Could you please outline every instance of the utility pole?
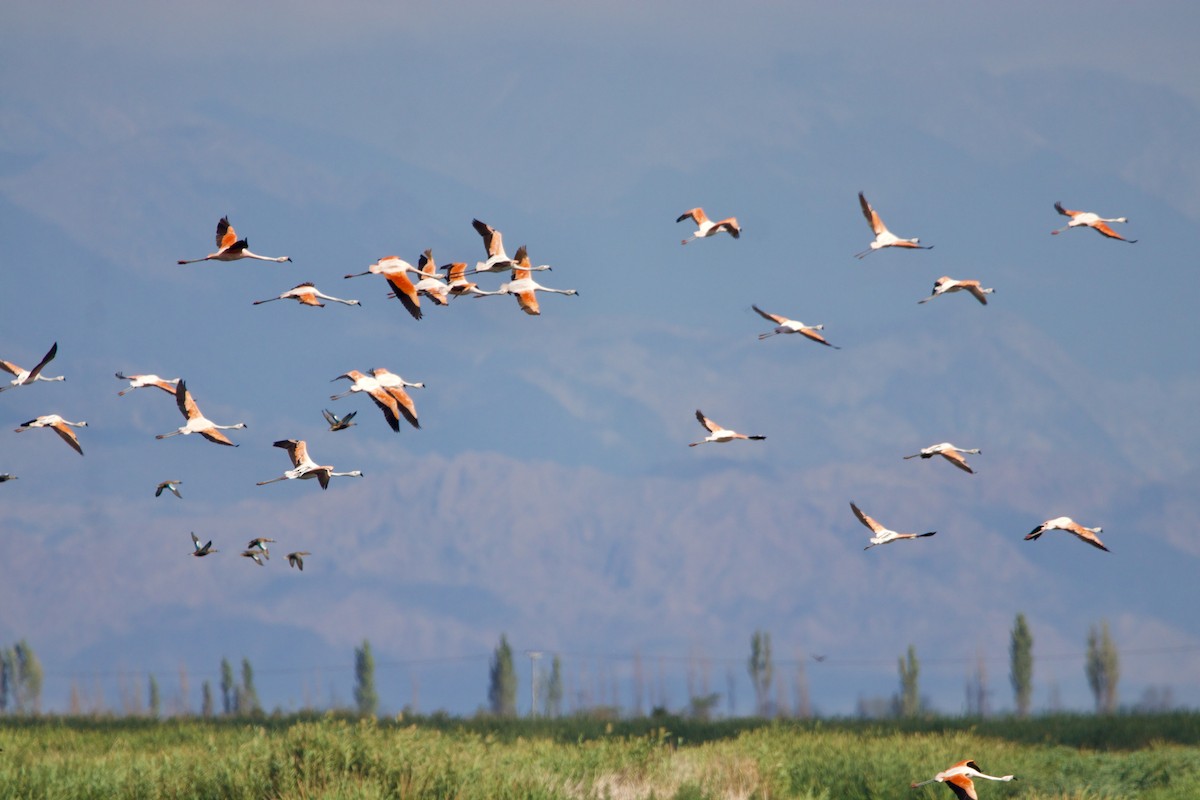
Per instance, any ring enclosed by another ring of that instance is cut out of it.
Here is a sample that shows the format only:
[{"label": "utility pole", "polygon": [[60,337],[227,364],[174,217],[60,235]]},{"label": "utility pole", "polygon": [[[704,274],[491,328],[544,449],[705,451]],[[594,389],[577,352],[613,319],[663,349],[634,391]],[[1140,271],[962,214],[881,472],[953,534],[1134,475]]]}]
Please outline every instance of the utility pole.
[{"label": "utility pole", "polygon": [[537,716],[537,663],[544,655],[542,651],[528,650],[524,652],[529,656],[531,663],[531,705],[530,718]]}]

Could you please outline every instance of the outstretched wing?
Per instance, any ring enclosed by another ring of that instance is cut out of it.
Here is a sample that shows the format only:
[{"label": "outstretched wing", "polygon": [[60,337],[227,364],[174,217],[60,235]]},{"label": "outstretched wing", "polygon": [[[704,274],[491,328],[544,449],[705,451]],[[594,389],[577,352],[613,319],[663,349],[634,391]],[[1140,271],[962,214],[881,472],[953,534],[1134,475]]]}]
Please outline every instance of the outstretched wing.
[{"label": "outstretched wing", "polygon": [[56,356],[57,350],[57,342],[55,342],[41,360],[30,372],[26,382],[32,382],[40,373],[45,366]]},{"label": "outstretched wing", "polygon": [[853,512],[860,522],[874,532],[879,533],[887,530],[871,517],[862,512],[852,501],[850,504]]},{"label": "outstretched wing", "polygon": [[784,324],[788,319],[780,315],[772,314],[766,312],[754,305],[752,305],[752,309],[765,319],[780,325]]},{"label": "outstretched wing", "polygon": [[502,234],[497,230],[491,226],[477,219],[473,219],[472,225],[475,229],[482,237],[486,252],[489,258],[504,253]]},{"label": "outstretched wing", "polygon": [[217,225],[215,239],[218,252],[223,251],[231,247],[238,241],[236,232],[229,222],[227,216],[221,219]]},{"label": "outstretched wing", "polygon": [[865,197],[864,193],[860,191],[858,195],[862,212],[873,232],[878,235],[886,229],[879,216],[874,210]]},{"label": "outstretched wing", "polygon": [[700,409],[696,409],[696,417],[700,424],[711,433],[721,430],[721,426],[707,418]]}]

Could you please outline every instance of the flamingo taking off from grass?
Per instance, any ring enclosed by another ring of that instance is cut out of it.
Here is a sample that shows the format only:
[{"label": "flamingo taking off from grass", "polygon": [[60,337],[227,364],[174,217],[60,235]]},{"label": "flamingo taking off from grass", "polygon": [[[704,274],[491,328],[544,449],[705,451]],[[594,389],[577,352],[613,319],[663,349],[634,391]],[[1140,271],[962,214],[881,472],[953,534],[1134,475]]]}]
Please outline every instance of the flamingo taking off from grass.
[{"label": "flamingo taking off from grass", "polygon": [[722,427],[705,416],[698,408],[695,413],[697,420],[710,433],[703,441],[689,443],[689,447],[711,442],[720,443],[728,442],[739,439],[746,440],[765,440],[765,435],[745,435]]},{"label": "flamingo taking off from grass", "polygon": [[217,251],[199,259],[187,260],[180,260],[176,263],[181,265],[201,262],[209,260],[226,261],[233,261],[247,258],[252,259],[282,263],[291,261],[290,257],[285,256],[275,257],[262,256],[249,251],[247,239],[238,239],[236,232],[229,222],[228,217],[222,217],[217,225],[215,238]]},{"label": "flamingo taking off from grass", "polygon": [[995,288],[982,288],[980,280],[957,280],[947,276],[942,276],[935,281],[931,295],[918,301],[918,304],[923,304],[943,294],[961,291],[967,291],[982,304],[987,305],[987,295],[995,292]]},{"label": "flamingo taking off from grass", "polygon": [[56,341],[34,368],[30,370],[26,370],[11,362],[0,360],[0,368],[15,376],[8,386],[0,387],[0,392],[18,386],[29,385],[37,381],[64,381],[66,376],[59,376],[51,378],[41,376],[42,369],[57,355],[57,343]]},{"label": "flamingo taking off from grass", "polygon": [[118,396],[122,396],[136,389],[150,387],[158,388],[171,395],[175,395],[180,378],[164,379],[155,374],[133,375],[126,375],[119,371],[115,375],[117,379],[129,381],[130,386],[118,392]]},{"label": "flamingo taking off from grass", "polygon": [[234,447],[238,446],[228,439],[221,431],[225,430],[244,429],[248,426],[241,422],[231,425],[217,425],[203,416],[187,388],[185,381],[180,380],[175,395],[177,406],[187,421],[185,425],[169,433],[157,435],[155,439],[162,439],[178,435],[189,435],[195,432],[215,443]]},{"label": "flamingo taking off from grass", "polygon": [[1095,213],[1077,211],[1064,208],[1061,203],[1056,201],[1054,207],[1059,214],[1070,217],[1068,224],[1062,228],[1051,231],[1051,235],[1057,235],[1066,230],[1076,227],[1090,227],[1106,237],[1135,244],[1138,240],[1125,239],[1106,223],[1128,223],[1127,217],[1110,218],[1103,218]]},{"label": "flamingo taking off from grass", "polygon": [[251,304],[256,305],[283,299],[294,299],[303,305],[318,307],[324,307],[324,303],[319,300],[325,300],[353,306],[362,306],[359,300],[346,300],[327,295],[319,291],[312,282],[304,282],[273,298],[255,301]]},{"label": "flamingo taking off from grass", "polygon": [[298,551],[287,554],[287,558],[290,566],[296,568],[303,572],[304,566],[303,557],[311,555],[311,553],[307,551]]},{"label": "flamingo taking off from grass", "polygon": [[22,432],[35,428],[51,428],[65,442],[82,456],[83,452],[72,427],[87,427],[87,421],[73,422],[69,421],[56,414],[50,414],[41,416],[23,423],[14,431]]},{"label": "flamingo taking off from grass", "polygon": [[531,278],[530,273],[532,269],[525,245],[518,249],[513,266],[510,281],[502,284],[496,291],[477,291],[477,296],[511,294],[517,298],[520,308],[528,315],[541,315],[536,292],[546,292],[574,296],[580,294],[574,289],[563,290],[542,286]]},{"label": "flamingo taking off from grass", "polygon": [[773,331],[761,334],[757,337],[761,340],[777,334],[791,334],[798,333],[803,335],[809,339],[834,349],[840,349],[839,347],[831,344],[818,332],[824,329],[824,324],[809,326],[799,321],[790,319],[780,315],[772,314],[764,311],[755,305],[752,305],[752,309],[765,319],[777,324]]},{"label": "flamingo taking off from grass", "polygon": [[183,499],[177,487],[183,482],[179,480],[167,480],[157,484],[155,492],[155,496],[157,497],[161,496],[164,490],[169,491],[178,498]]},{"label": "flamingo taking off from grass", "polygon": [[921,449],[918,453],[902,457],[906,460],[919,457],[923,459],[929,459],[936,455],[941,456],[958,468],[969,473],[974,474],[973,470],[968,464],[962,454],[980,454],[981,450],[977,448],[969,449],[959,448],[949,442],[944,442]]},{"label": "flamingo taking off from grass", "polygon": [[1071,533],[1083,541],[1099,549],[1109,552],[1108,548],[1103,544],[1096,534],[1100,533],[1104,530],[1100,527],[1089,528],[1079,524],[1069,517],[1064,516],[1045,521],[1024,537],[1025,540],[1035,540],[1048,530],[1061,530]]},{"label": "flamingo taking off from grass", "polygon": [[869,528],[875,534],[869,539],[870,543],[865,549],[903,539],[912,539],[933,536],[937,531],[922,533],[898,533],[883,526],[874,519],[861,511],[852,501],[851,504],[852,511],[862,524]]},{"label": "flamingo taking off from grass", "polygon": [[396,256],[387,256],[371,264],[365,272],[344,275],[345,279],[370,274],[380,274],[386,279],[395,296],[414,319],[420,320],[422,316],[420,305],[420,297],[407,273],[420,271],[409,263]]},{"label": "flamingo taking off from grass", "polygon": [[865,197],[864,193],[860,191],[858,195],[862,212],[875,236],[868,249],[855,254],[855,257],[861,259],[872,252],[887,247],[899,247],[913,249],[933,249],[932,246],[920,246],[918,238],[901,238],[890,232]]},{"label": "flamingo taking off from grass", "polygon": [[681,222],[686,219],[691,218],[697,226],[697,230],[688,238],[681,240],[681,244],[685,245],[696,239],[710,237],[722,232],[727,232],[735,239],[740,238],[741,230],[736,217],[730,217],[715,222],[709,219],[702,208],[696,207],[685,212],[677,218],[676,223]]},{"label": "flamingo taking off from grass", "polygon": [[192,540],[194,549],[192,555],[196,557],[203,557],[220,551],[212,548],[213,541],[210,540],[202,546],[198,537],[192,532],[190,535]]},{"label": "flamingo taking off from grass", "polygon": [[272,445],[286,450],[293,465],[293,469],[287,471],[279,477],[265,481],[259,482],[255,485],[261,486],[286,480],[316,478],[323,490],[327,489],[331,477],[363,477],[363,473],[357,470],[346,472],[334,472],[332,466],[326,465],[319,465],[308,456],[305,440],[290,439],[277,441]]},{"label": "flamingo taking off from grass", "polygon": [[402,414],[401,410],[396,398],[375,378],[367,375],[357,370],[352,370],[334,378],[331,382],[344,378],[353,381],[352,385],[346,392],[331,396],[330,400],[338,400],[351,394],[360,392],[366,394],[380,408],[393,431],[399,432],[399,420]]},{"label": "flamingo taking off from grass", "polygon": [[984,774],[973,760],[964,760],[946,770],[939,773],[929,780],[911,783],[910,788],[917,788],[934,782],[943,783],[953,792],[958,800],[979,800],[972,779],[982,778],[987,780],[1008,782],[1015,779],[1013,775],[995,776]]}]

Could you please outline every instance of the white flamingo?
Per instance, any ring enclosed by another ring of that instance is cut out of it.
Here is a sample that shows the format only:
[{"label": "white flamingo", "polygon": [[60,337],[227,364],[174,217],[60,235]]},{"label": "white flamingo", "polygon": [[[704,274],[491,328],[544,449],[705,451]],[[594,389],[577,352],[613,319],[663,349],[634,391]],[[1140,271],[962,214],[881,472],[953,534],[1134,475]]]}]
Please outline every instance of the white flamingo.
[{"label": "white flamingo", "polygon": [[238,446],[228,439],[221,431],[226,430],[245,429],[247,425],[241,422],[231,425],[219,425],[204,417],[190,393],[187,389],[185,381],[180,380],[175,395],[177,406],[186,420],[185,425],[169,433],[157,435],[155,439],[162,439],[178,435],[189,435],[196,432],[213,443],[234,447]]},{"label": "white flamingo", "polygon": [[919,457],[923,459],[929,459],[936,455],[940,455],[955,466],[969,473],[974,474],[973,470],[968,464],[962,454],[980,454],[981,450],[977,448],[968,449],[960,448],[948,442],[944,442],[921,449],[918,453],[902,457],[906,460]]},{"label": "white flamingo", "polygon": [[436,263],[433,258],[431,249],[426,249],[419,258],[417,274],[421,276],[419,281],[414,285],[414,289],[420,294],[428,297],[436,303],[443,306],[447,306],[450,286],[441,279]]},{"label": "white flamingo", "polygon": [[695,413],[697,420],[709,433],[703,441],[689,443],[689,448],[706,443],[723,443],[738,440],[765,440],[765,435],[747,435],[725,428],[706,417],[698,408]]},{"label": "white flamingo", "polygon": [[425,384],[421,382],[410,382],[384,368],[376,368],[370,371],[375,380],[396,400],[400,412],[414,428],[420,428],[414,401],[404,389],[409,388],[425,388]]},{"label": "white flamingo", "polygon": [[316,478],[323,490],[327,489],[331,477],[363,477],[363,473],[358,470],[346,472],[335,472],[331,465],[318,465],[308,454],[307,447],[304,440],[289,439],[274,442],[273,446],[286,449],[294,469],[288,470],[279,477],[256,483],[260,486],[282,481],[298,479],[302,480]]},{"label": "white flamingo", "polygon": [[251,304],[258,305],[277,300],[288,299],[294,299],[303,305],[319,307],[324,307],[324,303],[319,300],[325,300],[353,306],[362,306],[359,300],[346,300],[327,295],[318,290],[312,282],[304,282],[273,298],[255,301]]},{"label": "white flamingo", "polygon": [[938,773],[935,777],[925,781],[911,783],[910,788],[916,788],[935,782],[944,783],[955,795],[958,800],[978,800],[972,778],[980,778],[988,780],[1008,782],[1015,779],[1013,775],[995,776],[984,774],[973,760],[965,760],[959,762],[950,768]]},{"label": "white flamingo", "polygon": [[877,250],[888,247],[899,247],[913,249],[933,249],[932,246],[920,246],[918,238],[901,238],[890,232],[865,197],[862,191],[858,195],[862,212],[875,236],[868,249],[855,254],[856,258],[860,259]]},{"label": "white flamingo", "polygon": [[343,393],[331,396],[330,400],[337,400],[355,393],[365,393],[380,408],[393,431],[399,432],[399,420],[402,415],[402,411],[396,397],[375,378],[367,375],[357,370],[351,370],[335,378],[330,382],[345,378],[353,382],[349,389]]},{"label": "white flamingo", "polygon": [[[513,267],[513,260],[508,257],[505,251],[501,232],[478,219],[474,219],[472,225],[482,238],[487,256],[487,261],[477,262],[474,270],[466,274],[487,273],[498,273],[506,271]],[[549,265],[529,266],[530,271],[543,271],[552,269]]]},{"label": "white flamingo", "polygon": [[227,261],[233,261],[247,258],[252,259],[282,263],[291,261],[290,257],[285,256],[277,257],[262,256],[248,250],[248,240],[244,239],[239,240],[235,231],[229,222],[228,217],[222,217],[216,228],[216,241],[217,251],[199,259],[187,260],[178,260],[179,265],[202,262],[208,260]]},{"label": "white flamingo", "polygon": [[171,395],[175,395],[180,378],[164,379],[155,374],[127,375],[121,372],[114,373],[117,379],[130,381],[130,386],[118,392],[118,396],[122,396],[136,389],[149,387],[158,388]]},{"label": "white flamingo", "polygon": [[752,304],[752,309],[765,319],[776,324],[775,328],[770,332],[759,334],[758,338],[761,340],[777,334],[801,334],[809,339],[834,349],[841,349],[829,343],[819,332],[825,328],[823,324],[809,326],[799,321],[766,312]]},{"label": "white flamingo", "polygon": [[1107,548],[1096,535],[1104,530],[1100,527],[1086,527],[1079,524],[1069,517],[1063,516],[1045,521],[1023,538],[1027,540],[1035,540],[1048,530],[1061,530],[1071,533],[1082,541],[1107,552]]},{"label": "white flamingo", "polygon": [[521,246],[517,252],[512,271],[512,279],[508,282],[504,283],[495,291],[476,291],[477,296],[511,294],[517,298],[520,308],[529,315],[541,315],[536,292],[546,292],[574,296],[580,294],[574,289],[561,290],[543,286],[534,281],[530,275],[531,270],[530,263],[525,246]]},{"label": "white flamingo", "polygon": [[50,414],[41,416],[23,423],[14,431],[23,432],[35,428],[50,428],[71,447],[82,456],[83,452],[72,427],[85,427],[89,424],[85,421],[75,422],[69,421],[56,414]]},{"label": "white flamingo", "polygon": [[57,343],[56,341],[34,368],[30,370],[26,370],[11,362],[0,360],[0,368],[15,376],[8,386],[0,387],[0,392],[18,386],[29,385],[37,381],[64,381],[66,376],[46,377],[41,375],[42,370],[57,355]]},{"label": "white flamingo", "polygon": [[1076,211],[1064,208],[1061,203],[1056,201],[1054,206],[1059,214],[1070,217],[1068,224],[1062,228],[1051,231],[1051,235],[1057,235],[1066,230],[1076,227],[1090,227],[1106,237],[1135,244],[1138,240],[1125,239],[1106,223],[1128,223],[1127,217],[1110,218],[1102,218],[1097,213]]},{"label": "white flamingo", "polygon": [[735,239],[740,238],[741,230],[736,217],[730,217],[715,222],[709,219],[702,208],[696,207],[685,212],[678,217],[676,223],[691,218],[697,226],[697,230],[688,238],[682,240],[681,244],[685,245],[696,239],[710,237],[723,232],[727,232]]},{"label": "white flamingo", "polygon": [[420,271],[409,263],[396,256],[387,256],[369,265],[368,270],[364,272],[344,275],[347,279],[369,274],[381,274],[387,281],[395,296],[415,319],[420,320],[423,316],[420,306],[420,297],[407,273]]},{"label": "white flamingo", "polygon": [[870,529],[874,535],[869,539],[870,543],[865,549],[903,539],[912,539],[933,536],[937,531],[922,533],[901,533],[888,529],[869,516],[862,512],[852,501],[850,505],[855,515],[861,523]]},{"label": "white flamingo", "polygon": [[986,295],[994,293],[995,288],[982,288],[980,280],[957,280],[947,276],[942,276],[935,281],[931,295],[918,301],[918,304],[923,304],[941,295],[961,291],[967,291],[982,304],[986,305],[988,301]]}]

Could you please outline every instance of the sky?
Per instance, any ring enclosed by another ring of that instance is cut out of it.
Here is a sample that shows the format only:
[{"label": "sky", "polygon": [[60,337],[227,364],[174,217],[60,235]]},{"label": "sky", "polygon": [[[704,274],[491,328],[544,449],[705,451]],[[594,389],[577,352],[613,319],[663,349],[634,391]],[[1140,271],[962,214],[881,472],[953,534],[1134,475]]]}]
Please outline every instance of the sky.
[{"label": "sky", "polygon": [[[735,15],[714,3],[291,3],[166,5],[129,0],[97,10],[48,3],[8,3],[0,65],[0,358],[30,367],[57,341],[50,382],[0,393],[0,470],[20,477],[0,485],[0,646],[26,637],[46,667],[45,708],[64,711],[72,684],[94,705],[136,705],[152,672],[169,702],[198,709],[201,681],[217,681],[220,658],[252,660],[267,708],[351,703],[353,648],[370,639],[384,708],[471,713],[486,703],[488,658],[503,634],[517,653],[523,712],[529,708],[529,650],[561,656],[569,706],[684,707],[689,689],[719,692],[721,713],[749,713],[754,703],[746,666],[754,630],[771,633],[783,706],[793,706],[801,672],[821,713],[852,714],[858,701],[897,692],[896,658],[913,644],[922,663],[921,691],[938,711],[961,712],[966,680],[983,664],[994,709],[1011,709],[1007,643],[1015,614],[1026,613],[1035,638],[1034,708],[1091,708],[1083,666],[1088,628],[1107,620],[1122,656],[1121,703],[1167,686],[1178,705],[1200,705],[1200,621],[1194,618],[1200,387],[1193,308],[1200,289],[1188,232],[1200,222],[1200,56],[1190,44],[1200,13],[1191,3],[1092,3],[1088,14],[1031,3],[748,3]],[[540,317],[525,316],[510,297],[461,298],[412,320],[376,275],[344,280],[385,255],[474,263],[484,257],[476,217],[553,269],[534,277],[579,296],[542,296]],[[149,388],[119,397],[116,371],[182,377],[210,419],[246,423],[226,449],[192,436],[155,440],[183,423],[169,396]],[[335,375],[383,366],[413,382],[422,427],[393,433],[366,398],[328,399],[349,387]],[[289,466],[274,440],[305,439],[316,460],[366,477],[255,486]],[[176,264],[211,252],[216,221],[226,215],[255,252],[293,261]],[[855,197],[863,190],[893,232],[934,248],[852,257],[872,240]],[[739,219],[744,233],[679,244],[692,228],[674,219],[694,206]],[[1116,218],[1133,245],[1063,226],[1053,202]],[[1105,554],[1058,532],[1023,541],[1039,522],[1062,514],[1104,529]],[[936,537],[870,549],[849,502],[898,531],[938,530]],[[973,475],[906,455],[942,440],[980,449]],[[363,306],[251,305],[304,281]],[[48,431],[12,432],[22,422],[48,412],[81,421],[82,459]],[[769,330],[750,305],[817,325],[839,351]],[[918,305],[941,274],[996,287],[985,308],[961,292]],[[697,408],[725,426],[768,439],[698,447]],[[265,568],[237,556],[255,535],[277,539]],[[355,428],[330,433],[320,410],[358,411]],[[191,559],[191,530],[222,552]],[[166,478],[182,480],[182,501],[153,491]],[[285,566],[290,550],[312,551],[302,574]]]}]

